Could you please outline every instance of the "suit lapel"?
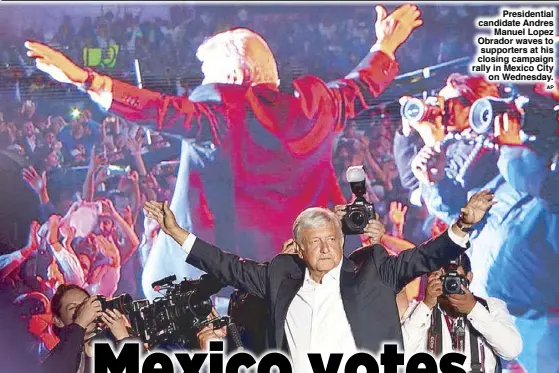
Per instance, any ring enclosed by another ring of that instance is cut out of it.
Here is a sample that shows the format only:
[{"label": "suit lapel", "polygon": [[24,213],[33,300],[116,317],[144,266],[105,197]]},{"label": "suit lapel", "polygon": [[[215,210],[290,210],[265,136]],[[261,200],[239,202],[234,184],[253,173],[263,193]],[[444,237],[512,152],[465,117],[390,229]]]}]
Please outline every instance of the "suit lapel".
[{"label": "suit lapel", "polygon": [[352,261],[344,257],[342,265],[342,269],[340,275],[340,290],[345,312],[356,342],[357,346],[361,347],[359,335],[359,331],[357,327],[359,324],[359,316],[357,306],[357,288],[355,285],[357,269]]}]

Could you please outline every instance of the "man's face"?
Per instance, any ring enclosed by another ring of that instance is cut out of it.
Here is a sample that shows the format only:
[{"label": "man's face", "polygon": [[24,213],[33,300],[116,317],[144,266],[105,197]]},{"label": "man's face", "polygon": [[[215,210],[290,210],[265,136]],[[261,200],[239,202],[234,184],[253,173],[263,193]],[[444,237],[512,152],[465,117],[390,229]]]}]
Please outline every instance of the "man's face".
[{"label": "man's face", "polygon": [[46,136],[45,137],[45,141],[49,146],[53,146],[56,142],[57,138],[55,133],[53,132],[47,132]]},{"label": "man's face", "polygon": [[53,151],[48,156],[46,160],[46,163],[49,168],[56,167],[59,165],[59,160],[57,152]]},{"label": "man's face", "polygon": [[462,98],[460,94],[453,88],[447,85],[439,92],[439,96],[445,101],[448,110],[446,127],[448,132],[461,132],[469,127],[469,115],[470,105],[466,104],[466,100]]},{"label": "man's face", "polygon": [[83,125],[80,121],[76,120],[75,119],[72,123],[72,133],[75,139],[76,138],[81,138],[84,134],[84,129]]},{"label": "man's face", "polygon": [[99,228],[101,233],[104,234],[108,234],[112,233],[114,225],[112,220],[107,218],[100,218],[99,221]]},{"label": "man's face", "polygon": [[331,222],[317,228],[307,228],[302,230],[301,234],[302,238],[300,243],[301,247],[299,255],[306,263],[311,271],[327,272],[333,269],[340,263],[343,253],[343,236],[340,228]]},{"label": "man's face", "polygon": [[24,126],[23,131],[25,136],[29,137],[34,135],[35,133],[35,128],[32,122],[28,121],[24,123]]}]

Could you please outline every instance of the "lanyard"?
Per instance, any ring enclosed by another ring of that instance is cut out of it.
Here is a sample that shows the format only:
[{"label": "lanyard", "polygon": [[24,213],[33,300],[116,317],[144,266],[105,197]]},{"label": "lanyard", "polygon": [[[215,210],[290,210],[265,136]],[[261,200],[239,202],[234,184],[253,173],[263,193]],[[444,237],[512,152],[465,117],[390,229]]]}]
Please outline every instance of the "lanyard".
[{"label": "lanyard", "polygon": [[465,347],[465,333],[464,322],[463,317],[459,317],[458,319],[454,320],[446,315],[444,316],[449,331],[451,336],[452,346],[453,351],[463,352]]}]

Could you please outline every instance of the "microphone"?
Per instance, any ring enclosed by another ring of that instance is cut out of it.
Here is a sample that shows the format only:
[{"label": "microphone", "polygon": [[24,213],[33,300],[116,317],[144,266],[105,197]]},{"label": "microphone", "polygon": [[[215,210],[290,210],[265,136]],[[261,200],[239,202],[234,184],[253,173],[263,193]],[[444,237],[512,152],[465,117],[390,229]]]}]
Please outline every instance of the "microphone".
[{"label": "microphone", "polygon": [[155,288],[159,288],[164,285],[171,284],[176,280],[176,275],[171,275],[169,276],[164,278],[160,280],[156,281],[152,283],[152,288],[155,289]]},{"label": "microphone", "polygon": [[240,335],[240,334],[237,327],[235,323],[229,323],[226,328],[227,330],[227,336],[228,336],[235,347],[236,350],[244,350],[244,349]]}]

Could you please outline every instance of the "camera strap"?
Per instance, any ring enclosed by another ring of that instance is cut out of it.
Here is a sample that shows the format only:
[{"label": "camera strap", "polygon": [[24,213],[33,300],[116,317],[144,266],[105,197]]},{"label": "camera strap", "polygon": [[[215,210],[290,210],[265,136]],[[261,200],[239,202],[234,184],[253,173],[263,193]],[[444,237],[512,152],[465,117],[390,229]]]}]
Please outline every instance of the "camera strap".
[{"label": "camera strap", "polygon": [[[463,353],[465,345],[465,326],[468,325],[470,346],[471,370],[469,373],[480,373],[485,372],[485,347],[482,339],[479,333],[475,330],[471,324],[464,316],[460,316],[456,321],[446,315],[444,315],[444,318],[452,340],[452,350]],[[428,331],[427,349],[436,356],[442,355],[442,323],[443,315],[441,311],[439,307],[435,307],[431,316],[431,325]],[[495,373],[502,371],[500,358],[495,353],[496,363]],[[477,300],[488,309],[487,301],[476,297]]]}]

